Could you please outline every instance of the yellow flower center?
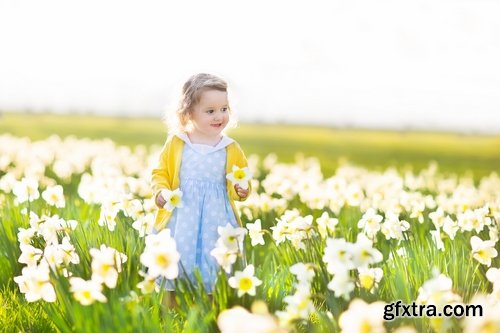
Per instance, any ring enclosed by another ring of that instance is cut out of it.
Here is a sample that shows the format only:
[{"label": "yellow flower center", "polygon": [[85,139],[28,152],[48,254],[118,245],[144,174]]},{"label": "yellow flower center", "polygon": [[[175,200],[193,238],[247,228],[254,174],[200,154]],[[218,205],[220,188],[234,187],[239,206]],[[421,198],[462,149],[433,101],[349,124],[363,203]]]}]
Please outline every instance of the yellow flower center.
[{"label": "yellow flower center", "polygon": [[240,279],[239,284],[239,289],[244,290],[242,291],[247,291],[251,289],[252,285],[252,281],[251,279],[247,277],[244,277]]},{"label": "yellow flower center", "polygon": [[108,274],[108,273],[112,267],[111,265],[103,264],[104,265],[100,265],[99,270],[100,275],[104,275]]},{"label": "yellow flower center", "polygon": [[360,324],[360,328],[359,332],[364,333],[368,333],[372,332],[372,325],[366,320],[365,320]]},{"label": "yellow flower center", "polygon": [[361,253],[362,258],[367,259],[365,258],[370,258],[371,256],[370,252],[366,250],[363,250]]},{"label": "yellow flower center", "polygon": [[369,290],[373,287],[374,283],[374,277],[370,275],[361,275],[360,278],[360,285],[365,289]]},{"label": "yellow flower center", "polygon": [[170,261],[167,255],[161,254],[156,257],[156,262],[158,266],[163,267],[167,267],[169,265]]},{"label": "yellow flower center", "polygon": [[82,298],[85,299],[89,299],[87,300],[91,299],[92,295],[91,297],[91,292],[88,290],[86,290],[82,292]]},{"label": "yellow flower center", "polygon": [[495,325],[490,321],[489,321],[485,323],[480,327],[479,333],[494,333],[495,331]]},{"label": "yellow flower center", "polygon": [[171,204],[176,205],[178,205],[180,202],[180,197],[175,195],[171,197],[170,200]]},{"label": "yellow flower center", "polygon": [[235,170],[233,174],[235,178],[235,179],[239,180],[243,180],[244,179],[246,175],[245,176],[245,171],[243,170],[236,170],[236,172]]},{"label": "yellow flower center", "polygon": [[488,259],[489,257],[487,251],[486,251],[483,249],[482,249],[478,251],[477,254],[480,258],[484,259]]}]

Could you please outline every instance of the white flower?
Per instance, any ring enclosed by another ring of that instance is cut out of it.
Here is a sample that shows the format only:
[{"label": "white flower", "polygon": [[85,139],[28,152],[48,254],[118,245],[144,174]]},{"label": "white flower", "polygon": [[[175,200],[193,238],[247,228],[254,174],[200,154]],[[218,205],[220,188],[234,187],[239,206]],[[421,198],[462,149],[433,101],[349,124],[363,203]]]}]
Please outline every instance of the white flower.
[{"label": "white flower", "polygon": [[39,184],[37,180],[33,178],[28,178],[26,177],[20,180],[22,181],[18,181],[14,184],[13,191],[14,195],[16,196],[19,203],[22,203],[28,201],[32,202],[40,197],[38,189]]},{"label": "white flower", "polygon": [[159,287],[156,283],[156,277],[153,277],[141,271],[139,271],[139,275],[143,276],[144,278],[145,279],[137,284],[137,288],[141,289],[142,294],[147,294],[151,293],[155,291],[159,291]]},{"label": "white flower", "polygon": [[373,208],[370,208],[362,217],[358,223],[358,228],[361,228],[366,235],[371,239],[375,239],[376,235],[381,228],[381,223],[383,219],[382,215],[377,214]]},{"label": "white flower", "polygon": [[385,332],[383,315],[385,303],[379,301],[369,304],[360,299],[355,299],[349,304],[349,308],[340,315],[339,320],[339,325],[341,329],[341,332],[356,333],[358,332],[363,333],[381,333]]},{"label": "white flower", "polygon": [[216,244],[221,244],[231,251],[238,252],[241,247],[244,237],[247,232],[247,230],[243,228],[231,226],[228,222],[225,227],[218,227],[218,232],[220,236]]},{"label": "white flower", "polygon": [[47,265],[40,265],[38,266],[32,266],[24,267],[22,271],[22,275],[14,277],[14,280],[19,286],[21,293],[24,293],[27,301],[32,302],[42,299],[47,302],[56,302],[56,296],[54,288],[50,282],[49,277],[49,270]]},{"label": "white flower", "polygon": [[236,271],[233,277],[229,278],[228,282],[231,287],[238,290],[238,297],[240,297],[246,293],[252,296],[255,296],[256,290],[256,286],[259,286],[263,282],[254,276],[254,267],[251,263],[242,271]]},{"label": "white flower", "polygon": [[43,256],[45,261],[46,261],[51,268],[55,270],[58,267],[63,263],[63,259],[62,252],[60,248],[59,244],[52,244],[45,247]]},{"label": "white flower", "polygon": [[359,283],[360,287],[361,287],[371,292],[375,290],[383,276],[383,271],[382,269],[377,267],[378,268],[359,268],[358,271],[358,275]]},{"label": "white flower", "polygon": [[428,280],[419,288],[416,303],[421,304],[430,304],[434,305],[439,308],[443,307],[447,304],[461,302],[461,297],[452,291],[452,280],[448,277],[436,271],[434,273],[434,277]]},{"label": "white flower", "polygon": [[155,218],[154,214],[148,214],[140,216],[139,216],[136,221],[132,224],[132,227],[139,232],[139,237],[143,237],[151,233],[154,227]]},{"label": "white flower", "polygon": [[234,165],[232,167],[232,172],[227,174],[226,178],[231,181],[233,185],[238,185],[242,188],[244,189],[248,189],[249,187],[249,182],[252,177],[252,173],[250,171],[248,167],[240,168],[238,166]]},{"label": "white flower", "polygon": [[140,259],[141,263],[147,267],[149,275],[155,277],[162,276],[168,279],[175,279],[178,275],[178,263],[180,259],[180,254],[177,252],[174,238],[166,237],[162,239],[160,244],[156,246],[149,246],[147,245],[143,253],[141,254]]},{"label": "white flower", "polygon": [[219,265],[223,268],[226,273],[230,273],[231,271],[232,265],[236,262],[237,256],[237,252],[228,250],[225,246],[216,246],[210,253],[216,260]]},{"label": "white flower", "polygon": [[443,231],[449,236],[451,240],[453,240],[456,234],[459,229],[458,223],[454,221],[448,216],[447,215],[443,223]]},{"label": "white flower", "polygon": [[290,234],[288,222],[283,220],[277,220],[278,222],[276,226],[269,228],[273,231],[272,234],[273,238],[278,246],[280,243],[285,241],[288,234]]},{"label": "white flower", "polygon": [[381,232],[385,235],[386,239],[391,239],[403,240],[403,232],[409,229],[410,226],[408,222],[404,220],[400,221],[398,215],[394,213],[387,213],[386,218],[384,222],[381,226]]},{"label": "white flower", "polygon": [[30,245],[22,245],[20,246],[21,252],[21,254],[18,260],[19,263],[23,263],[27,265],[28,266],[37,266],[38,260],[42,257],[43,253],[43,251]]},{"label": "white flower", "polygon": [[478,236],[472,236],[470,240],[472,249],[473,257],[475,259],[481,263],[490,267],[491,263],[491,259],[496,257],[499,254],[495,248],[495,243],[490,240],[486,241],[481,240]]},{"label": "white flower", "polygon": [[61,185],[57,185],[52,187],[47,187],[45,191],[42,192],[42,197],[46,202],[48,205],[57,207],[58,208],[63,208],[65,205],[65,201],[63,193],[63,188]]},{"label": "white flower", "polygon": [[436,246],[438,250],[443,251],[445,250],[444,244],[441,237],[441,232],[439,227],[437,227],[437,230],[431,230],[430,233],[432,237],[432,239]]},{"label": "white flower", "polygon": [[315,311],[314,305],[311,299],[311,296],[308,290],[298,289],[294,295],[284,297],[284,302],[287,303],[286,312],[288,313],[288,317],[295,319],[300,318],[304,319],[308,319],[310,314]]},{"label": "white flower", "polygon": [[104,283],[108,288],[112,288],[116,287],[119,272],[121,271],[121,264],[127,261],[127,257],[125,255],[106,245],[102,244],[99,249],[93,248],[89,251],[92,257],[92,280],[100,283]]},{"label": "white flower", "polygon": [[327,212],[323,212],[323,213],[320,217],[316,219],[316,222],[318,226],[318,230],[322,238],[326,238],[330,232],[331,235],[335,230],[336,226],[339,222],[337,218],[330,218],[329,214]]},{"label": "white flower", "polygon": [[346,203],[350,206],[359,206],[364,198],[364,194],[362,188],[357,184],[353,183],[346,188],[345,195]]},{"label": "white flower", "polygon": [[32,228],[25,229],[21,228],[18,228],[19,231],[17,235],[20,245],[30,245],[31,243],[31,241],[34,236],[36,232],[36,230]]},{"label": "white flower", "polygon": [[323,261],[327,264],[327,268],[328,272],[333,274],[339,271],[343,271],[348,270],[354,268],[354,265],[352,261],[353,256],[352,251],[352,244],[347,242],[343,238],[339,239],[328,238],[326,242],[325,252],[323,257]]},{"label": "white flower", "polygon": [[372,245],[372,241],[366,237],[363,233],[358,234],[356,243],[352,244],[350,247],[352,255],[352,259],[353,263],[356,268],[364,267],[368,267],[370,264],[374,264],[382,261],[383,257],[382,253],[376,249]]},{"label": "white flower", "polygon": [[244,226],[248,229],[250,238],[251,238],[251,244],[252,246],[256,246],[258,244],[264,245],[265,244],[263,236],[263,232],[261,226],[261,221],[262,220],[258,219],[253,223],[248,223]]},{"label": "white flower", "polygon": [[68,236],[67,236],[63,238],[62,242],[59,246],[59,247],[62,252],[62,257],[65,264],[71,263],[75,264],[79,264],[80,260],[78,255],[76,252],[75,248],[70,242],[70,240]]},{"label": "white flower", "polygon": [[333,279],[329,283],[327,287],[334,292],[336,297],[342,297],[347,300],[349,297],[350,292],[354,290],[355,286],[354,282],[349,275],[349,273],[346,269],[345,271],[339,271],[335,273]]},{"label": "white flower", "polygon": [[290,267],[290,272],[296,276],[298,281],[299,281],[299,284],[304,283],[305,283],[309,284],[312,280],[314,278],[315,274],[314,270],[311,264],[305,264],[300,262],[296,264],[295,264]]},{"label": "white flower", "polygon": [[45,222],[39,224],[38,233],[42,235],[47,244],[58,244],[58,234],[57,232],[62,230],[61,221],[64,221],[57,215],[52,216],[43,216]]},{"label": "white flower", "polygon": [[107,301],[106,297],[102,294],[102,286],[99,282],[91,280],[87,281],[77,277],[74,277],[69,279],[70,285],[70,290],[73,294],[74,298],[81,304],[85,306],[93,303],[96,301],[103,302]]},{"label": "white flower", "polygon": [[165,209],[170,212],[174,210],[177,207],[183,207],[182,198],[182,191],[179,190],[181,189],[176,189],[172,191],[167,189],[163,189],[160,194],[166,202],[165,203],[163,207]]},{"label": "white flower", "polygon": [[434,224],[436,228],[442,228],[446,219],[443,209],[440,206],[436,211],[429,213],[429,217]]},{"label": "white flower", "polygon": [[107,227],[109,231],[114,231],[114,230],[116,226],[116,217],[118,213],[119,210],[117,208],[110,205],[108,206],[106,205],[101,207],[101,211],[99,220],[98,221],[98,225],[101,226],[105,226]]},{"label": "white flower", "polygon": [[245,309],[239,306],[236,306],[230,309],[227,309],[221,312],[217,320],[217,324],[221,332],[222,333],[267,333],[278,332],[279,327],[275,319],[270,314],[251,313]]},{"label": "white flower", "polygon": [[489,268],[486,274],[487,279],[492,283],[493,283],[494,286],[497,285],[500,287],[500,268],[495,268],[491,267],[493,268]]},{"label": "white flower", "polygon": [[495,333],[500,331],[500,316],[498,315],[500,312],[500,302],[491,299],[481,294],[477,294],[471,299],[470,304],[476,307],[481,307],[481,315],[479,315],[477,310],[474,315],[465,316],[465,317],[462,323],[464,329],[463,332],[466,333],[489,332],[495,332]]}]

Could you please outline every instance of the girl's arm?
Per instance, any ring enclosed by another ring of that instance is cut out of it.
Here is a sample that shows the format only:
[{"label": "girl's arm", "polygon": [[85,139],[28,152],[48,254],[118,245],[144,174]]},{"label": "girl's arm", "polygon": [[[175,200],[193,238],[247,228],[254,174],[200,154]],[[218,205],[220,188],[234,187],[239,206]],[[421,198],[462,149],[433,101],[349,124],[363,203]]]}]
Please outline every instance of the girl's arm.
[{"label": "girl's arm", "polygon": [[152,171],[152,176],[151,180],[153,193],[155,198],[155,202],[158,206],[157,198],[159,194],[162,189],[167,189],[171,190],[170,185],[169,178],[170,180],[168,169],[168,158],[171,140],[167,140],[160,154],[159,161],[156,167]]}]

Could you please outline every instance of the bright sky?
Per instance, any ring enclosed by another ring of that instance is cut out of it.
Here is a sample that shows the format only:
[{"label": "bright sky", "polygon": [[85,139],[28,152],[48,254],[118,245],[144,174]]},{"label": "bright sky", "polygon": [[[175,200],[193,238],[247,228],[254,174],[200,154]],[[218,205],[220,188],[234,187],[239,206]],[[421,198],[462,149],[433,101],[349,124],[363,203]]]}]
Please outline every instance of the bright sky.
[{"label": "bright sky", "polygon": [[223,76],[230,84],[232,105],[241,121],[280,121],[391,128],[447,129],[500,134],[500,0],[437,0],[233,1],[136,1],[0,0],[0,109],[28,108],[37,111],[48,110],[161,116],[167,106],[175,105],[180,87],[189,76],[197,72],[208,72]]}]

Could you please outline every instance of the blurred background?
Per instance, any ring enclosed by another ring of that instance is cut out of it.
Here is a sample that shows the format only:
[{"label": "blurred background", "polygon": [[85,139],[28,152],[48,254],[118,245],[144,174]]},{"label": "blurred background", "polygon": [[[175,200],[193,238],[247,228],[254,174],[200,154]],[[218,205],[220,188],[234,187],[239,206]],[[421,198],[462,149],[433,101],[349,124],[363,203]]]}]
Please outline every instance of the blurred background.
[{"label": "blurred background", "polygon": [[161,144],[166,133],[161,117],[176,104],[181,84],[191,75],[198,72],[213,73],[226,79],[230,86],[230,100],[242,126],[233,133],[251,153],[277,152],[285,159],[300,151],[335,161],[342,156],[372,165],[387,165],[393,163],[427,164],[430,159],[451,166],[462,165],[462,170],[482,164],[485,170],[498,170],[500,163],[500,2],[487,0],[273,1],[124,1],[0,0],[0,132],[40,139],[52,134],[98,137],[107,136],[123,144]]}]

